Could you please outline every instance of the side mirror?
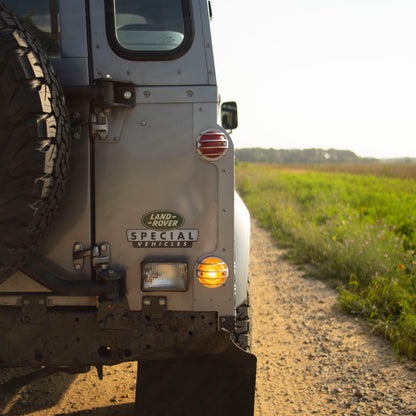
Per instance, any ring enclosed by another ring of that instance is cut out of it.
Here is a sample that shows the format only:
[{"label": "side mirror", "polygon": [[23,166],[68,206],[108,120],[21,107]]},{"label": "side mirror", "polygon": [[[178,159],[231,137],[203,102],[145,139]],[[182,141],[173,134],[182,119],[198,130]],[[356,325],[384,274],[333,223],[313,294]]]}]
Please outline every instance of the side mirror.
[{"label": "side mirror", "polygon": [[221,123],[223,127],[227,130],[232,130],[238,127],[238,123],[237,106],[236,102],[224,102],[221,106]]}]

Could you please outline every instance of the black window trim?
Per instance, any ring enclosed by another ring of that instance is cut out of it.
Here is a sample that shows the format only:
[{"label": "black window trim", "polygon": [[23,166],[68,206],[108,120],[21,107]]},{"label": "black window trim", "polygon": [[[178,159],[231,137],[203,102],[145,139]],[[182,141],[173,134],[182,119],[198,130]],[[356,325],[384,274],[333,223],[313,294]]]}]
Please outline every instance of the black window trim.
[{"label": "black window trim", "polygon": [[177,48],[165,51],[136,51],[125,48],[118,42],[116,34],[115,15],[115,0],[105,0],[106,28],[107,38],[112,49],[116,54],[128,60],[141,61],[158,61],[173,60],[178,58],[185,54],[190,48],[194,39],[194,29],[191,0],[181,0],[184,20],[184,40]]}]

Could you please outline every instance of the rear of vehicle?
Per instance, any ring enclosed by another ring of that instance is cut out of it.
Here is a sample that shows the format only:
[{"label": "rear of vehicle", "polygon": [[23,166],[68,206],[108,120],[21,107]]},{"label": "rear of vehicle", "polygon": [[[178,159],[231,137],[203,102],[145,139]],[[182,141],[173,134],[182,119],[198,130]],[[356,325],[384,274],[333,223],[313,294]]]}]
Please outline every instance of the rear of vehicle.
[{"label": "rear of vehicle", "polygon": [[[51,56],[51,63],[63,86],[70,117],[71,167],[59,212],[36,251],[19,269],[1,279],[0,291],[0,365],[80,369],[92,365],[97,367],[135,360],[139,361],[137,408],[144,414],[165,414],[173,405],[187,414],[196,414],[201,405],[217,414],[252,414],[254,398],[255,358],[234,344],[231,337],[244,348],[248,347],[248,327],[242,330],[236,322],[236,310],[247,305],[248,279],[248,213],[234,191],[234,161],[233,144],[226,130],[217,124],[219,103],[209,26],[210,7],[205,0],[75,0],[48,1],[34,3],[29,1],[7,2],[28,23]],[[229,103],[223,107],[222,119],[226,128],[234,126],[235,111]]]}]

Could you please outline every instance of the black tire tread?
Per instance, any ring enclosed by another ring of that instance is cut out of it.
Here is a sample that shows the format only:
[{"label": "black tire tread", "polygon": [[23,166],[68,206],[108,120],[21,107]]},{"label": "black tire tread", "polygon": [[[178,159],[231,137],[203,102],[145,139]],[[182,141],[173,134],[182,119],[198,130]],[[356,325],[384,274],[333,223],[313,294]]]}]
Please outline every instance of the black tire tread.
[{"label": "black tire tread", "polygon": [[251,318],[250,295],[248,290],[247,298],[241,305],[236,308],[236,324],[234,333],[231,334],[232,338],[236,345],[245,351],[250,352],[251,348],[251,327],[252,323]]},{"label": "black tire tread", "polygon": [[39,43],[12,12],[0,0],[0,89],[2,96],[0,104],[0,145],[2,149],[0,159],[0,283],[22,266],[35,251],[40,241],[45,234],[61,202],[69,169],[70,147],[69,117],[61,85],[53,68]]}]

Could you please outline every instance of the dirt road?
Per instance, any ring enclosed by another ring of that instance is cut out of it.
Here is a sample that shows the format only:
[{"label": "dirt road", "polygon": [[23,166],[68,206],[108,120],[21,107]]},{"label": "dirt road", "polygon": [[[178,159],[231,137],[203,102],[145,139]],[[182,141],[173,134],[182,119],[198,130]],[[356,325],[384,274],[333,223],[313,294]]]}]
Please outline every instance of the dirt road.
[{"label": "dirt road", "polygon": [[[258,356],[258,370],[256,400],[256,416],[321,415],[378,415],[401,416],[416,415],[416,363],[405,360],[399,362],[387,342],[369,333],[364,323],[337,310],[337,292],[327,288],[322,282],[303,277],[300,271],[283,259],[283,252],[275,247],[267,233],[253,224],[251,262],[253,318],[253,352]],[[94,371],[76,376],[62,374],[54,375],[20,389],[16,394],[6,396],[0,392],[0,415],[34,415],[38,416],[63,415],[81,416],[86,415],[132,415],[134,407],[136,367],[134,363],[127,363],[104,370],[104,381],[99,381]],[[0,369],[0,382],[5,382],[12,374]]]}]

